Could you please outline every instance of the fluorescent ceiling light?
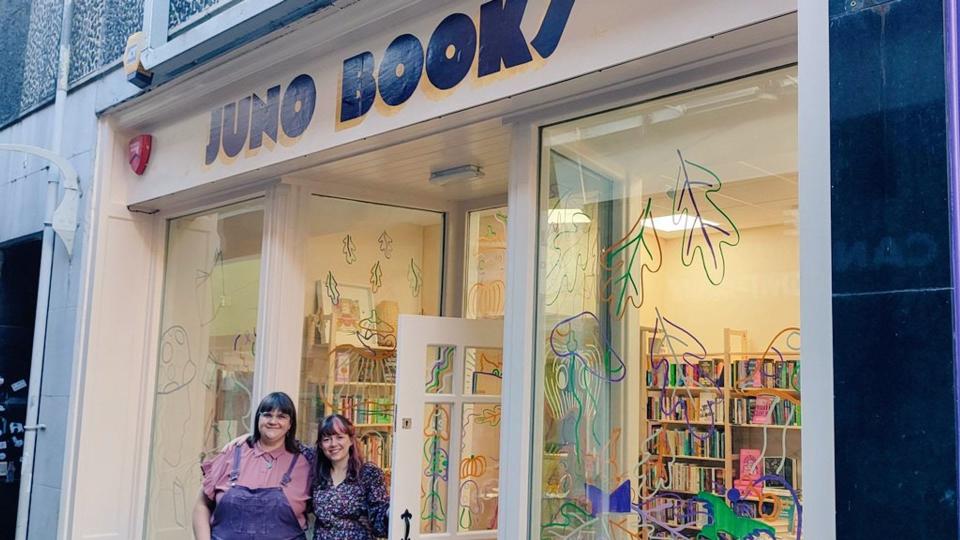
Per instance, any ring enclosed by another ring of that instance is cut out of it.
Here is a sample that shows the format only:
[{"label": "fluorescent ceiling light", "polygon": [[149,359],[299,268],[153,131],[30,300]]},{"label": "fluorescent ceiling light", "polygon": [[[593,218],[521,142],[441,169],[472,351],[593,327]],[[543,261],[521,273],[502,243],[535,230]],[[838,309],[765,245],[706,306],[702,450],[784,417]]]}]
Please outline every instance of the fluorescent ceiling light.
[{"label": "fluorescent ceiling light", "polygon": [[442,185],[457,181],[469,181],[485,176],[481,166],[469,164],[431,172],[429,181],[436,185]]},{"label": "fluorescent ceiling light", "polygon": [[[653,218],[653,225],[657,231],[668,233],[681,231],[695,226],[693,217],[689,215],[677,214],[667,216],[662,216]],[[709,226],[717,226],[717,223],[701,218],[703,224]]]},{"label": "fluorescent ceiling light", "polygon": [[575,208],[557,208],[548,210],[548,223],[553,224],[581,224],[590,223],[591,221],[590,217],[584,213],[581,209]]}]

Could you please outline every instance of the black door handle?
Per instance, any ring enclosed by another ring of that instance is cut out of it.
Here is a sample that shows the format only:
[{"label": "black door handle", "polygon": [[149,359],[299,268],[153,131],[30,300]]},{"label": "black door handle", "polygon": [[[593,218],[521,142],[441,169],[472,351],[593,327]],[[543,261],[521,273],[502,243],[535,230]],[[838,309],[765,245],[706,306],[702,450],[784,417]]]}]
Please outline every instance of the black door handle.
[{"label": "black door handle", "polygon": [[405,509],[405,511],[400,516],[403,521],[404,519],[404,537],[400,540],[410,540],[410,520],[412,519],[412,515],[409,511],[409,509]]}]

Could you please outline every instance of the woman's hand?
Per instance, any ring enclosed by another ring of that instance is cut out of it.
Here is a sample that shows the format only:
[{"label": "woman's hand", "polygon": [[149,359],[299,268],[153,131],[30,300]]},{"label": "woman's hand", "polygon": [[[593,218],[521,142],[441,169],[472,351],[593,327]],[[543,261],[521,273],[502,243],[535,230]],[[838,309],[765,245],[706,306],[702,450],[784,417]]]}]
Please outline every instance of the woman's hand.
[{"label": "woman's hand", "polygon": [[249,438],[250,434],[245,434],[238,437],[228,443],[221,449],[221,453],[225,453],[232,449],[233,447],[238,446],[244,442]]}]

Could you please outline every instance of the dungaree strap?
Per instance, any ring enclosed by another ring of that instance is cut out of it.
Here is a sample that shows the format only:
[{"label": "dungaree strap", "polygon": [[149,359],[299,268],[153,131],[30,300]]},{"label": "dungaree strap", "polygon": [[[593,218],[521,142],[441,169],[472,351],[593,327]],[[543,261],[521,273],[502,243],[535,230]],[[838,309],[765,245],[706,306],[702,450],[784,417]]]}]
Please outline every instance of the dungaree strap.
[{"label": "dungaree strap", "polygon": [[241,448],[239,444],[234,447],[234,458],[233,467],[230,474],[231,487],[235,486],[240,472],[240,460]]},{"label": "dungaree strap", "polygon": [[281,486],[286,487],[292,479],[291,475],[298,461],[300,454],[296,452],[288,469],[282,478],[281,482]]}]

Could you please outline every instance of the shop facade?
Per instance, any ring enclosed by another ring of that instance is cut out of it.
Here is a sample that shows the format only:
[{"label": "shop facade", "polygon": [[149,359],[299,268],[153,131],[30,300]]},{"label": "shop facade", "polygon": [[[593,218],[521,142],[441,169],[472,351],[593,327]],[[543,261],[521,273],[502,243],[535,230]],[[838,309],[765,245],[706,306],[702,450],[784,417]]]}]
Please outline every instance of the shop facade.
[{"label": "shop facade", "polygon": [[[830,110],[826,10],[799,11],[791,1],[701,2],[692,7],[659,3],[460,0],[369,24],[348,39],[315,40],[309,25],[110,111],[100,122],[95,203],[94,259],[82,372],[75,380],[78,427],[66,513],[69,538],[190,538],[190,513],[200,483],[198,461],[248,429],[250,408],[266,392],[284,390],[298,402],[301,440],[316,440],[316,421],[332,411],[347,415],[357,424],[366,456],[389,472],[392,486],[392,537],[452,538],[664,538],[766,535],[773,538],[837,538],[833,347],[831,271]],[[142,175],[131,170],[129,142],[149,134],[152,149]]]}]

